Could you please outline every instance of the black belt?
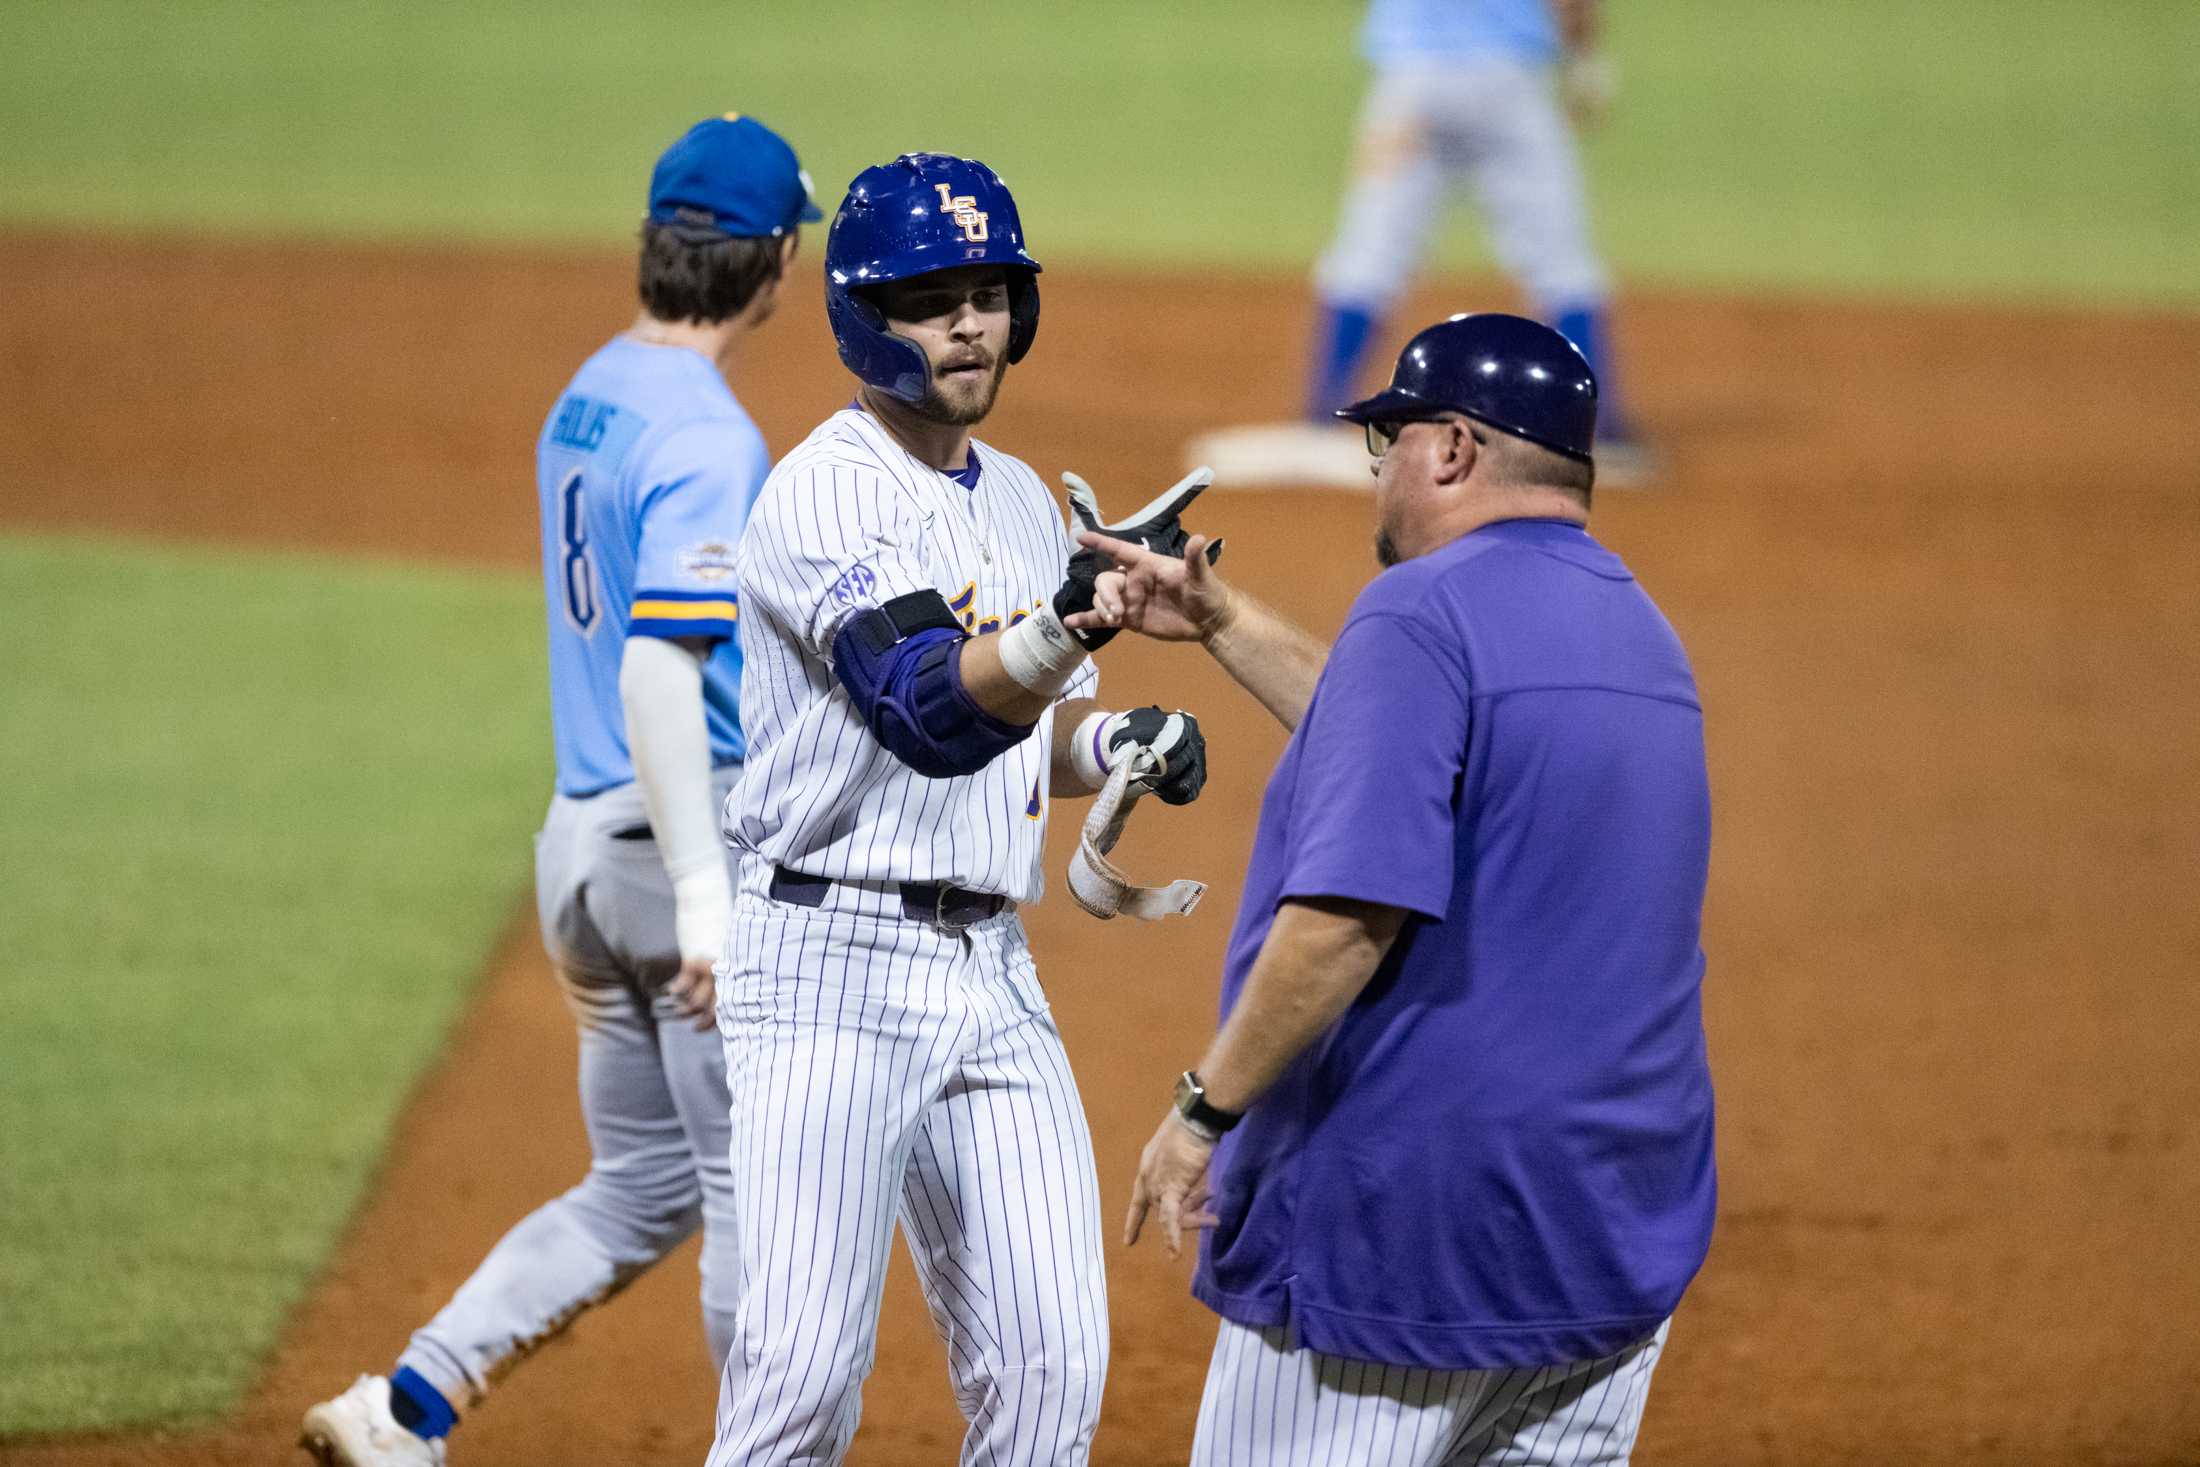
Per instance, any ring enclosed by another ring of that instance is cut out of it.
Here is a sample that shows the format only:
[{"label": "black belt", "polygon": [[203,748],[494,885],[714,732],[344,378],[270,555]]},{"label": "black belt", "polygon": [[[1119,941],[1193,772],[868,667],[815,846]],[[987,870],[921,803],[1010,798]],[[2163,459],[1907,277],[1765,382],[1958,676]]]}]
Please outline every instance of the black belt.
[{"label": "black belt", "polygon": [[[998,915],[1010,906],[1007,897],[949,885],[900,882],[898,888],[905,917],[955,932]],[[808,908],[821,907],[833,880],[776,866],[767,892],[772,900]]]}]

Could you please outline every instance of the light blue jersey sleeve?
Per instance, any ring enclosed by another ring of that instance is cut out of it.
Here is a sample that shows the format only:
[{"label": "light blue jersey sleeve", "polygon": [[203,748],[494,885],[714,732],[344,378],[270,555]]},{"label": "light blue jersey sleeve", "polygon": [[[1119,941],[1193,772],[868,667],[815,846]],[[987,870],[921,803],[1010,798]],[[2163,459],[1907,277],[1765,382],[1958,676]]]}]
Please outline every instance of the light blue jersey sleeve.
[{"label": "light blue jersey sleeve", "polygon": [[1539,65],[1555,62],[1562,52],[1550,0],[1371,0],[1361,34],[1363,55],[1378,66],[1494,55]]},{"label": "light blue jersey sleeve", "polygon": [[713,419],[689,424],[667,435],[635,468],[633,506],[636,553],[628,635],[723,640],[735,636],[738,608],[734,555],[753,503],[771,464],[763,442],[753,425],[735,419]]}]

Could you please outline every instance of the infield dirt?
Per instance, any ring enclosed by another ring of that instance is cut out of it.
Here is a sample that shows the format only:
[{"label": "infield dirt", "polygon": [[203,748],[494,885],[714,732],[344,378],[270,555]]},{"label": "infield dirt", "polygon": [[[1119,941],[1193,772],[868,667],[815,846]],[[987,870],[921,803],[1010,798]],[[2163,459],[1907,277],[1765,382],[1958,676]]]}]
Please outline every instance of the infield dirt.
[{"label": "infield dirt", "polygon": [[[1653,1464],[2200,1462],[2200,982],[2200,798],[2200,319],[1638,295],[1622,316],[1634,406],[1670,459],[1657,488],[1599,495],[1596,526],[1664,605],[1694,656],[1708,709],[1716,819],[1706,1000],[1719,1093],[1724,1207],[1710,1262],[1679,1314],[1637,1459]],[[530,566],[537,558],[529,451],[543,412],[577,361],[628,317],[624,258],[22,237],[0,240],[1,522]],[[389,1359],[509,1223],[578,1176],[585,1158],[572,1089],[573,1034],[526,924],[518,921],[472,1011],[408,1105],[372,1193],[234,1419],[211,1431],[0,1443],[0,1460],[41,1467],[282,1461],[302,1407]],[[1211,732],[1215,774],[1197,811],[1151,815],[1123,851],[1132,870],[1210,879],[1208,906],[1178,925],[1098,927],[1059,899],[1030,913],[1033,942],[1091,1112],[1111,1230],[1170,1081],[1209,1032],[1217,967],[1264,777],[1283,736],[1196,653],[1120,641],[1106,656],[1111,697],[1191,706]],[[1288,413],[1306,314],[1296,281],[1131,276],[1058,267],[1047,274],[1045,329],[986,435],[1053,478],[1069,467],[1128,502],[1175,475],[1179,445],[1201,429]],[[715,1385],[703,1362],[689,1249],[518,1372],[455,1439],[460,1463],[695,1463],[707,1447]],[[1109,1256],[1116,1357],[1095,1461],[1124,1467],[1184,1460],[1213,1322],[1146,1245]],[[1372,569],[1364,495],[1217,491],[1196,518],[1231,541],[1227,572],[1317,627],[1333,628]],[[854,1462],[950,1462],[960,1427],[907,1265],[899,1261]],[[848,398],[806,272],[736,381],[776,450]],[[1464,284],[1417,297],[1406,321],[1503,298]]]}]

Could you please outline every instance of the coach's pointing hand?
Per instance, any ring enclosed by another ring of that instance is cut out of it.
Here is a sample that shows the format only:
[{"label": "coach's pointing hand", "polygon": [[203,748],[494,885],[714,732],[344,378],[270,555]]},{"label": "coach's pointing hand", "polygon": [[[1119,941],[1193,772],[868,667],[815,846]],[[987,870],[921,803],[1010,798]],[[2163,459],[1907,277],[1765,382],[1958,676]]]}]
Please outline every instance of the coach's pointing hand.
[{"label": "coach's pointing hand", "polygon": [[1077,536],[1080,546],[1108,557],[1116,568],[1097,577],[1092,610],[1066,620],[1071,629],[1130,629],[1159,641],[1204,641],[1227,625],[1231,612],[1232,589],[1211,569],[1219,557],[1222,542],[1202,535],[1191,535],[1176,555],[1159,554],[1133,543],[1088,531]]},{"label": "coach's pointing hand", "polygon": [[[1187,537],[1179,519],[1182,512],[1212,481],[1211,471],[1201,467],[1133,513],[1116,521],[1102,522],[1093,489],[1076,473],[1064,472],[1073,519],[1080,532],[1081,549],[1073,553],[1067,567],[1065,583],[1053,601],[1056,613],[1089,651],[1098,650],[1117,634],[1118,622],[1088,615],[1095,604],[1097,583],[1109,567],[1110,553],[1086,541],[1086,534],[1110,536],[1107,545],[1126,544],[1169,558],[1181,553]],[[1219,545],[1209,553],[1210,559],[1219,554]]]},{"label": "coach's pointing hand", "polygon": [[1207,1169],[1215,1144],[1197,1134],[1172,1109],[1143,1152],[1125,1225],[1125,1245],[1137,1243],[1149,1212],[1158,1212],[1166,1251],[1173,1260],[1180,1255],[1184,1229],[1212,1227],[1220,1220],[1208,1210]]}]

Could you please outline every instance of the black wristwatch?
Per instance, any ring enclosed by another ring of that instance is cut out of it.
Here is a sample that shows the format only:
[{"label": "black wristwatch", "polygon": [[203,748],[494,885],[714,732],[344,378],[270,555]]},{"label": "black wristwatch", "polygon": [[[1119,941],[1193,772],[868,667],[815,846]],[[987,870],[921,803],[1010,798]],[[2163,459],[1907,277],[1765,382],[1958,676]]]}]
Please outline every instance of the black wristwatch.
[{"label": "black wristwatch", "polygon": [[1210,1141],[1217,1140],[1242,1120],[1242,1113],[1228,1112],[1207,1103],[1203,1084],[1194,1070],[1186,1070],[1175,1084],[1174,1107],[1181,1120],[1197,1134]]}]

